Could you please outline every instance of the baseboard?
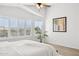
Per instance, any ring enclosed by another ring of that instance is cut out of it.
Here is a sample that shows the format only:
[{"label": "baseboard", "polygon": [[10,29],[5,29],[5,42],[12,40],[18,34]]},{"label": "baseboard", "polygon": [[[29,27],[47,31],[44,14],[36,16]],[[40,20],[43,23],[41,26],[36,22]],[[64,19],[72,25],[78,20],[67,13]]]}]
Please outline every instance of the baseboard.
[{"label": "baseboard", "polygon": [[79,48],[72,47],[63,45],[62,44],[54,43],[48,42],[48,44],[52,44],[60,46],[65,47],[72,49],[79,50]]}]

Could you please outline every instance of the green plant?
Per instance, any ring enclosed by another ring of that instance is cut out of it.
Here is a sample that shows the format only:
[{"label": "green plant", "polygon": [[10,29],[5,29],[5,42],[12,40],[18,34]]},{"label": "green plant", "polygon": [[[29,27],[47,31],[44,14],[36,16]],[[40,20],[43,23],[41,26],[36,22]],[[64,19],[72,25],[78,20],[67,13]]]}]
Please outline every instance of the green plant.
[{"label": "green plant", "polygon": [[35,30],[37,35],[37,39],[40,39],[41,44],[42,42],[42,40],[45,39],[47,39],[45,38],[49,36],[46,34],[46,31],[42,31],[39,27],[35,27]]}]

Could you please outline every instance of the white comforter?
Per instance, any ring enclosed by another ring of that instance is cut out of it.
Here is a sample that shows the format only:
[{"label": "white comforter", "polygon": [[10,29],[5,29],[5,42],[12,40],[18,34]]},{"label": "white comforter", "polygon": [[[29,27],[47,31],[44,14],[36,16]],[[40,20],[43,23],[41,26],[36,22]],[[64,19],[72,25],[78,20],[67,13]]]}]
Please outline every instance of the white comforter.
[{"label": "white comforter", "polygon": [[9,42],[0,42],[0,56],[57,56],[58,54],[56,52],[55,48],[47,44],[45,44],[33,41],[29,40],[19,40],[21,41]]}]

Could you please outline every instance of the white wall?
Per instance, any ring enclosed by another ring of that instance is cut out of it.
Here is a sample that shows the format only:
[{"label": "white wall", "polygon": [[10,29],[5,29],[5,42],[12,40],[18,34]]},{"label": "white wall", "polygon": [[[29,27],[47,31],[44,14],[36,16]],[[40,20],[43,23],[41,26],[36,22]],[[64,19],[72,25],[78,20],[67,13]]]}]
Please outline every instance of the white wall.
[{"label": "white wall", "polygon": [[[46,29],[48,32],[49,37],[48,42],[55,44],[56,44],[68,47],[75,48],[79,49],[79,4],[69,3],[71,4],[65,3],[62,4],[62,3],[59,4],[52,4],[52,6],[47,10],[46,23]],[[62,17],[65,16],[67,17],[67,32],[53,32],[53,28],[52,19],[55,18]]]},{"label": "white wall", "polygon": [[[27,10],[21,8],[22,7],[10,6],[4,5],[0,5],[0,16],[4,16],[13,18],[22,19],[40,19],[38,18],[42,19],[42,17],[37,16],[32,13],[27,11]],[[27,9],[27,7],[25,8]],[[33,8],[32,9],[33,11]]]},{"label": "white wall", "polygon": [[46,8],[42,8],[40,9],[36,7],[27,5],[26,7],[27,7],[35,12],[39,14],[43,17],[45,17],[46,11],[45,13]]}]

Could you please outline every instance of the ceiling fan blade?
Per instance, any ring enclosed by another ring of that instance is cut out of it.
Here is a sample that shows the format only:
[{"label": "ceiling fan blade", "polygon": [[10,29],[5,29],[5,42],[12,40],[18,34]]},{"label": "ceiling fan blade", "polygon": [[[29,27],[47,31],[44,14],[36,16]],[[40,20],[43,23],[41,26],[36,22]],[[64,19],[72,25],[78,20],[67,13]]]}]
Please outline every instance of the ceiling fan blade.
[{"label": "ceiling fan blade", "polygon": [[46,7],[52,7],[49,5],[43,5]]}]

